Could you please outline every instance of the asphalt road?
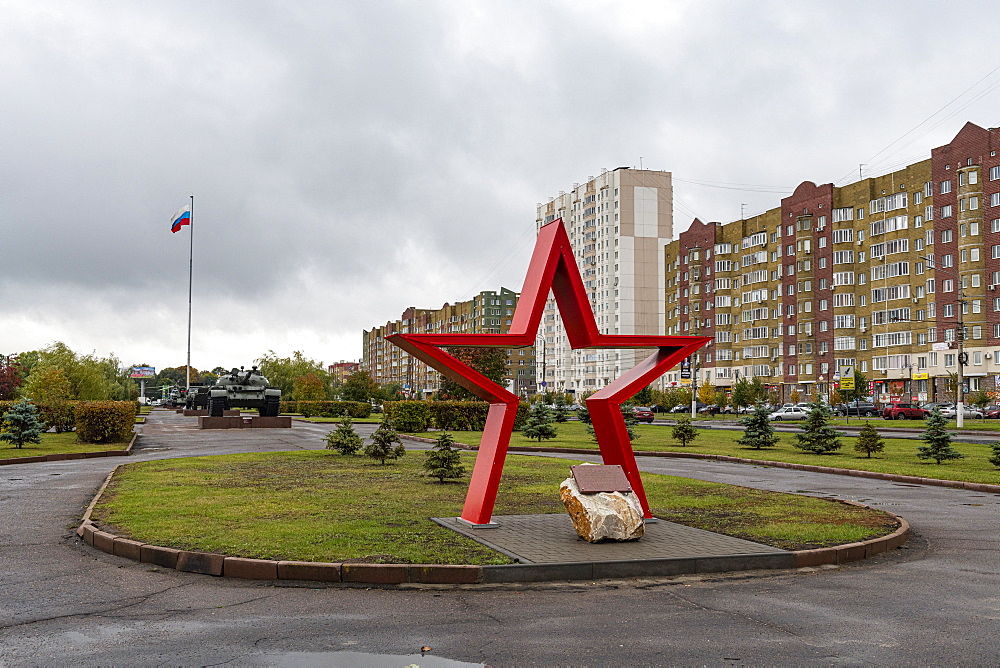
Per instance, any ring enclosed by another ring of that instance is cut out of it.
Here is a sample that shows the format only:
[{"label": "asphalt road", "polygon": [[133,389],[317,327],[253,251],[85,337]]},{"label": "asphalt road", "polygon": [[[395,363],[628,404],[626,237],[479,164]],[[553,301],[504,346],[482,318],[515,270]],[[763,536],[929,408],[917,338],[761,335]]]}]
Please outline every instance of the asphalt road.
[{"label": "asphalt road", "polygon": [[[494,665],[745,665],[998,664],[995,636],[1000,615],[1000,524],[997,495],[715,462],[639,458],[644,470],[784,491],[803,492],[863,501],[901,514],[910,521],[915,535],[906,548],[843,568],[662,579],[548,585],[387,590],[236,581],[158,569],[100,553],[76,540],[72,532],[92,495],[117,460],[100,459],[0,467],[0,609],[0,665],[110,665],[457,665],[447,660]],[[191,427],[193,421],[158,412],[143,429],[142,447],[129,461],[196,454],[317,448],[329,427],[296,423],[294,429],[201,432]],[[418,656],[422,646],[432,647],[426,658]]]}]

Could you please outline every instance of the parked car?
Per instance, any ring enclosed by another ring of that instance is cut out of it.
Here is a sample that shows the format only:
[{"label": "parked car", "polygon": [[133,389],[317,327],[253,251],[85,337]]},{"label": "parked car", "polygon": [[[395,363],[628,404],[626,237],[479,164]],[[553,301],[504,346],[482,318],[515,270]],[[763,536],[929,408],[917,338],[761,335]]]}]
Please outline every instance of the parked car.
[{"label": "parked car", "polygon": [[[965,405],[963,408],[963,416],[966,418],[972,418],[981,419],[984,417],[984,413],[978,409],[970,406]],[[957,407],[953,406],[949,406],[940,410],[941,414],[950,419],[957,417]]]},{"label": "parked car", "polygon": [[[670,410],[671,413],[681,413],[690,412],[691,408],[690,402],[676,406]],[[699,411],[707,405],[702,402],[698,401],[696,403],[696,411]]]},{"label": "parked car", "polygon": [[769,415],[769,420],[776,421],[802,420],[808,418],[808,411],[798,406],[791,407],[784,407],[776,410]]},{"label": "parked car", "polygon": [[896,404],[891,404],[883,408],[882,413],[883,419],[923,419],[930,415],[930,411],[915,404],[905,403],[900,403]]},{"label": "parked car", "polygon": [[652,423],[654,419],[653,411],[648,407],[635,407],[633,410],[633,415],[636,420],[642,422]]},{"label": "parked car", "polygon": [[929,402],[931,403],[926,403],[920,406],[929,412],[932,412],[936,408],[940,410],[946,408],[955,406],[951,403],[947,402]]},{"label": "parked car", "polygon": [[840,404],[835,408],[835,412],[842,416],[872,417],[878,414],[878,410],[873,403],[853,401],[846,404]]},{"label": "parked car", "polygon": [[1000,406],[993,406],[986,409],[984,413],[984,417],[988,419],[996,419],[1000,418]]}]

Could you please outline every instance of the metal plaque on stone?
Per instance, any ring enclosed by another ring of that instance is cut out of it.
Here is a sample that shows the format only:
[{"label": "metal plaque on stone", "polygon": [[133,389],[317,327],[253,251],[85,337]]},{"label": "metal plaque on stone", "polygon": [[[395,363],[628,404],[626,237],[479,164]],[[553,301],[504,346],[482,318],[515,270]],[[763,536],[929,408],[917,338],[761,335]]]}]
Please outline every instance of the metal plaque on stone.
[{"label": "metal plaque on stone", "polygon": [[625,475],[624,471],[620,465],[573,465],[571,471],[574,479],[581,493],[588,494],[606,492],[632,492],[633,490]]}]

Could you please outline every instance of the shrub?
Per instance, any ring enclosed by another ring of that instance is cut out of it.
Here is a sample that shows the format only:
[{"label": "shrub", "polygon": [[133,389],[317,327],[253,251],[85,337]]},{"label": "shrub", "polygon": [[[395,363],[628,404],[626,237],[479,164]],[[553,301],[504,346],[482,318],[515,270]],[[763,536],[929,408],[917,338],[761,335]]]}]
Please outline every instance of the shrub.
[{"label": "shrub", "polygon": [[424,432],[429,429],[431,421],[431,410],[430,406],[433,402],[407,400],[403,401],[385,402],[384,407],[385,416],[403,432]]},{"label": "shrub", "polygon": [[460,454],[453,446],[454,440],[449,433],[443,431],[437,439],[433,449],[427,452],[422,467],[431,477],[436,477],[441,484],[447,479],[461,478],[466,470],[461,464]]},{"label": "shrub", "polygon": [[127,401],[95,401],[91,402],[80,402],[76,407],[75,411],[77,436],[79,441],[91,443],[103,443],[122,442],[128,440],[132,432],[136,414],[134,403]]},{"label": "shrub", "polygon": [[921,438],[927,445],[918,447],[917,457],[921,459],[934,459],[937,464],[941,464],[944,460],[964,458],[964,455],[956,451],[952,446],[953,435],[946,428],[947,420],[936,406],[933,412],[925,420],[927,427]]},{"label": "shrub", "polygon": [[281,402],[287,405],[294,404],[295,410],[287,411],[301,414],[305,417],[319,416],[324,417],[340,417],[346,415],[353,418],[368,418],[371,413],[371,405],[367,402],[341,401],[296,401],[292,402]]},{"label": "shrub", "polygon": [[329,432],[325,437],[327,449],[334,449],[344,455],[352,455],[357,453],[363,446],[363,440],[354,430],[350,417],[344,416],[336,430]]},{"label": "shrub", "polygon": [[551,425],[552,417],[548,408],[543,403],[537,403],[532,406],[529,418],[527,423],[522,431],[525,437],[536,440],[540,442],[544,439],[551,439],[556,437],[557,433],[556,429]]},{"label": "shrub", "polygon": [[855,451],[866,454],[869,459],[874,452],[876,454],[881,453],[884,449],[885,445],[884,441],[876,429],[870,422],[866,420],[865,425],[859,433],[854,446]]},{"label": "shrub", "polygon": [[678,417],[676,424],[672,430],[672,438],[680,443],[682,447],[686,446],[698,436],[698,431],[693,425],[690,417]]},{"label": "shrub", "polygon": [[393,460],[405,455],[406,451],[391,421],[387,417],[379,425],[376,431],[372,434],[370,442],[364,447],[364,454],[370,458],[379,460],[383,466],[387,460]]},{"label": "shrub", "polygon": [[472,401],[439,401],[431,403],[431,412],[434,425],[440,430],[465,431],[482,430],[485,425],[490,405],[486,402]]},{"label": "shrub", "polygon": [[279,412],[283,414],[295,414],[299,413],[298,408],[298,402],[293,400],[289,401],[279,401]]},{"label": "shrub", "polygon": [[831,416],[830,410],[826,405],[819,402],[811,402],[807,417],[802,426],[803,433],[795,434],[794,446],[802,450],[819,454],[826,454],[842,448],[842,443],[838,440],[839,433],[828,423]]},{"label": "shrub", "polygon": [[755,449],[759,449],[775,447],[780,442],[769,419],[770,410],[762,404],[758,404],[753,412],[746,415],[741,419],[741,423],[744,428],[743,435],[737,442],[739,446]]},{"label": "shrub", "polygon": [[46,428],[53,428],[57,433],[61,433],[71,431],[75,424],[75,402],[60,401],[38,406],[40,420],[46,425]]},{"label": "shrub", "polygon": [[11,443],[14,448],[21,449],[25,443],[33,443],[37,444],[41,442],[40,436],[43,431],[43,424],[38,420],[36,406],[26,401],[19,401],[11,409],[4,413],[3,419],[7,429],[0,434],[0,440]]}]

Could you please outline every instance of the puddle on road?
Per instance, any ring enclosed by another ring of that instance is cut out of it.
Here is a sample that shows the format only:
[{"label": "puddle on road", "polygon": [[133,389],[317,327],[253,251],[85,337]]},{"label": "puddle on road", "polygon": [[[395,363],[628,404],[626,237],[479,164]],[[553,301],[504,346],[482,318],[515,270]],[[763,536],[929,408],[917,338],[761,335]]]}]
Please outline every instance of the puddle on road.
[{"label": "puddle on road", "polygon": [[470,663],[429,655],[414,654],[408,655],[386,655],[349,651],[339,651],[335,652],[295,652],[268,654],[258,657],[268,664],[297,668],[315,667],[332,668],[353,668],[359,666],[370,668],[454,668],[487,665],[480,663]]}]

